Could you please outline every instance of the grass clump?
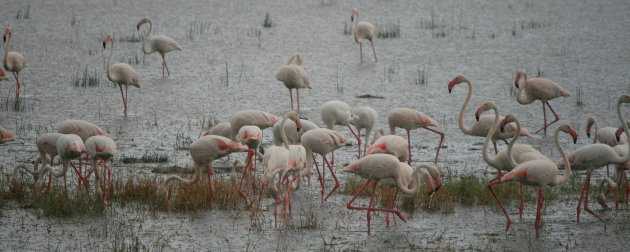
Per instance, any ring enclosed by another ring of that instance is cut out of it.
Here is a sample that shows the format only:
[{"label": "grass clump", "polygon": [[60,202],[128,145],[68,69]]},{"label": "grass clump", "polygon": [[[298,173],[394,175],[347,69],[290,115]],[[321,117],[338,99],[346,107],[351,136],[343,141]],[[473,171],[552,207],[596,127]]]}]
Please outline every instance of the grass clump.
[{"label": "grass clump", "polygon": [[105,207],[98,198],[93,196],[92,194],[81,191],[69,194],[68,192],[64,192],[59,188],[55,188],[47,193],[41,193],[39,198],[36,198],[33,206],[40,209],[42,215],[46,216],[57,217],[89,216],[100,216],[104,214]]},{"label": "grass clump", "polygon": [[169,161],[169,157],[166,153],[146,152],[140,158],[136,157],[128,156],[123,155],[121,158],[121,162],[126,164],[139,163],[168,163]]},{"label": "grass clump", "polygon": [[81,72],[78,68],[75,74],[72,78],[72,82],[75,87],[92,87],[99,86],[100,82],[100,77],[96,70],[92,71],[94,72],[89,71],[87,66],[83,69],[83,73],[81,76]]},{"label": "grass clump", "polygon": [[264,19],[263,23],[263,27],[268,28],[272,27],[272,21],[269,13],[267,12]]},{"label": "grass clump", "polygon": [[400,30],[401,32],[400,25],[400,20],[395,21],[397,22],[384,22],[381,24],[377,24],[377,28],[378,32],[377,37],[385,39],[390,38],[396,38],[400,37]]},{"label": "grass clump", "polygon": [[191,22],[190,22],[187,36],[189,40],[193,40],[199,36],[205,34],[208,30],[210,27],[212,23],[209,21],[199,21],[195,20]]}]

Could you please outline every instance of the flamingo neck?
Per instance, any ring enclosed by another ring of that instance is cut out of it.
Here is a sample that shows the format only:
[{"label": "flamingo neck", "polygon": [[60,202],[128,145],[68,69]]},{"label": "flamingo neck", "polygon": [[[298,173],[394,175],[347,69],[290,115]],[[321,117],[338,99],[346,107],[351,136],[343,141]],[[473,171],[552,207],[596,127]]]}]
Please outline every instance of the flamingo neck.
[{"label": "flamingo neck", "polygon": [[558,150],[561,156],[564,163],[565,170],[563,175],[561,176],[557,175],[551,185],[551,186],[555,186],[567,182],[570,177],[572,173],[571,166],[571,165],[565,153],[560,145],[558,138],[559,137],[560,127],[555,130],[554,136],[554,140],[556,147]]},{"label": "flamingo neck", "polygon": [[115,43],[113,39],[111,39],[111,46],[110,51],[106,65],[106,69],[107,77],[110,81],[114,81],[112,74],[110,71],[111,60],[113,56],[114,52],[114,45]]},{"label": "flamingo neck", "polygon": [[514,159],[514,158],[512,155],[513,147],[515,143],[519,137],[520,134],[517,132],[520,132],[521,128],[521,126],[519,120],[515,120],[516,128],[517,128],[516,133],[508,145],[507,155],[506,159],[507,158],[510,168],[510,170],[517,166],[518,165]]},{"label": "flamingo neck", "polygon": [[492,110],[493,109],[495,114],[495,118],[491,129],[488,133],[485,140],[482,150],[483,155],[483,159],[491,166],[498,169],[499,165],[498,159],[497,157],[491,158],[489,157],[488,152],[488,146],[490,142],[492,137],[497,129],[499,125],[499,114],[498,110],[496,106],[492,106]]},{"label": "flamingo neck", "polygon": [[[525,89],[527,88],[528,84],[528,80],[527,73],[523,73],[523,82],[522,86],[519,87],[515,96],[518,103],[523,104],[528,104],[532,103],[535,99],[533,99]],[[521,96],[521,93],[523,93],[523,96]]]},{"label": "flamingo neck", "polygon": [[282,120],[281,123],[280,127],[281,131],[280,132],[284,148],[285,147],[288,151],[289,147],[288,138],[287,138],[284,126],[285,126],[286,121],[288,117],[288,116],[285,115]]},{"label": "flamingo neck", "polygon": [[7,40],[5,44],[4,53],[3,64],[5,67],[6,68],[8,64],[8,54],[10,46],[10,43],[12,38],[11,34],[9,34]]},{"label": "flamingo neck", "polygon": [[595,128],[594,133],[591,135],[593,135],[593,139],[592,144],[596,144],[597,143],[598,133],[598,125],[596,120],[595,119],[593,125]]},{"label": "flamingo neck", "polygon": [[[625,120],[622,113],[621,112],[621,104],[623,103],[620,98],[617,104],[617,111],[618,117],[620,121],[624,127],[624,135],[625,133],[627,139],[630,139],[630,136],[628,132],[628,124]],[[621,157],[618,163],[625,163],[629,161],[630,161],[630,144],[626,144],[628,147],[628,154],[624,156],[626,157]]]},{"label": "flamingo neck", "polygon": [[421,176],[431,176],[427,169],[429,166],[426,164],[421,164],[417,166],[412,175],[412,181],[406,186],[402,181],[402,177],[398,176],[395,180],[397,186],[400,192],[410,197],[416,196],[419,191],[420,187],[420,180]]},{"label": "flamingo neck", "polygon": [[152,23],[149,19],[147,22],[149,24],[149,28],[145,33],[143,37],[142,47],[142,51],[146,54],[152,53],[154,50],[151,49],[153,48],[148,48],[147,44],[148,44],[149,37],[152,30]]},{"label": "flamingo neck", "polygon": [[467,79],[466,81],[468,88],[467,96],[464,102],[461,107],[459,115],[459,119],[458,124],[461,131],[466,134],[472,134],[472,129],[468,127],[464,124],[464,115],[468,105],[472,96],[473,91],[472,84]]},{"label": "flamingo neck", "polygon": [[355,42],[360,43],[357,32],[358,30],[359,17],[359,13],[357,12],[356,16],[355,21],[353,32],[353,34]]}]

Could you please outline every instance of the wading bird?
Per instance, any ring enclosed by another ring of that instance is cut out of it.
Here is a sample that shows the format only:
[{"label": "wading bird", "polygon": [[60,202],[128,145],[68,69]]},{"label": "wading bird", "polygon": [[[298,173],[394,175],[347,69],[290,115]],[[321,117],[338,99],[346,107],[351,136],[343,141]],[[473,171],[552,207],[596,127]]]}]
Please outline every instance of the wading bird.
[{"label": "wading bird", "polygon": [[26,60],[22,54],[14,51],[10,51],[11,46],[12,32],[12,28],[8,27],[4,29],[3,37],[4,47],[5,51],[3,61],[3,66],[6,71],[12,72],[16,81],[16,99],[19,98],[20,91],[19,72],[24,69],[27,65]]},{"label": "wading bird", "polygon": [[359,14],[358,9],[354,8],[351,15],[351,22],[355,23],[353,30],[354,41],[360,45],[360,61],[363,62],[362,53],[362,41],[367,40],[369,41],[373,50],[375,61],[377,61],[377,58],[373,43],[373,41],[377,35],[378,31],[372,23],[366,22],[359,22]]},{"label": "wading bird", "polygon": [[440,135],[440,140],[439,144],[437,148],[436,155],[434,162],[438,162],[437,161],[442,144],[444,140],[444,133],[433,129],[428,126],[433,126],[437,127],[438,123],[434,120],[423,113],[414,109],[406,108],[395,108],[390,110],[388,114],[388,122],[390,129],[390,135],[395,135],[395,129],[400,128],[405,129],[407,134],[408,147],[409,151],[409,164],[412,159],[411,150],[410,131],[419,128],[423,128],[436,133]]},{"label": "wading bird", "polygon": [[[128,85],[134,86],[140,88],[140,84],[139,74],[129,65],[125,63],[117,63],[112,65],[111,62],[114,52],[114,41],[111,34],[107,34],[103,40],[103,48],[106,48],[107,43],[111,42],[111,47],[110,51],[106,65],[106,72],[108,80],[115,83],[119,86],[121,94],[123,100],[124,110],[124,116],[127,116],[128,100]],[[122,85],[126,86],[125,87],[125,92],[123,93]]]},{"label": "wading bird", "polygon": [[[86,151],[84,143],[79,136],[72,134],[63,134],[57,138],[56,145],[58,155],[62,164],[62,171],[57,171],[51,167],[44,166],[36,183],[36,191],[38,191],[41,186],[43,182],[43,176],[46,172],[50,172],[53,176],[57,178],[63,176],[64,178],[64,186],[66,181],[65,177],[69,165],[73,166],[73,170],[74,169],[78,177],[79,172],[74,166],[71,162],[71,160],[76,159],[80,157],[82,153]],[[81,180],[80,178],[78,186],[82,185],[81,184]],[[88,186],[86,181],[84,181],[86,187]]]},{"label": "wading bird", "polygon": [[352,125],[356,128],[357,132],[356,133],[358,137],[357,139],[358,143],[358,158],[361,158],[362,154],[361,147],[362,143],[361,142],[361,129],[365,129],[365,142],[363,150],[363,156],[368,147],[369,137],[371,133],[378,116],[377,111],[369,106],[362,107],[353,108],[350,112],[354,115]]},{"label": "wading bird", "polygon": [[[297,110],[300,110],[299,89],[305,89],[303,88],[313,89],[310,85],[310,78],[306,71],[301,67],[302,61],[299,55],[295,53],[290,59],[287,64],[282,66],[275,74],[275,78],[279,81],[283,83],[289,90],[291,103],[291,110],[294,110],[292,94],[292,89],[296,89],[297,105]],[[295,58],[295,64],[292,63]]]},{"label": "wading bird", "polygon": [[138,31],[143,24],[147,23],[149,24],[149,28],[145,33],[143,37],[142,46],[142,50],[144,54],[149,54],[157,52],[161,55],[163,61],[162,64],[162,70],[163,78],[165,75],[165,70],[169,77],[170,73],[165,58],[165,53],[176,50],[182,50],[181,46],[173,39],[170,37],[163,35],[150,36],[152,29],[152,22],[147,18],[143,18],[137,25],[137,29]]},{"label": "wading bird", "polygon": [[[111,160],[113,156],[117,154],[117,146],[111,138],[103,135],[97,135],[91,137],[85,141],[85,148],[90,157],[91,161],[92,171],[94,172],[96,180],[95,183],[96,193],[103,203],[110,200],[109,194],[111,189],[111,170],[107,165],[107,161]],[[102,173],[99,172],[99,160],[101,161],[102,167]]]}]

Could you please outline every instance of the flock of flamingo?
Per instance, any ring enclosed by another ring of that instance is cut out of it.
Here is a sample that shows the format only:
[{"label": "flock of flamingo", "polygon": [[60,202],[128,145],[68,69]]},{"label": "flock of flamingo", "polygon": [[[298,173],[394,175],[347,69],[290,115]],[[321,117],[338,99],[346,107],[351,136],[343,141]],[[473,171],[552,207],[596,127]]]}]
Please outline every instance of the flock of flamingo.
[{"label": "flock of flamingo", "polygon": [[[281,117],[260,110],[246,110],[235,113],[229,122],[220,123],[211,128],[189,146],[195,172],[191,180],[175,175],[166,177],[158,187],[158,194],[167,195],[170,181],[192,184],[202,179],[203,170],[207,171],[208,197],[212,197],[213,161],[236,152],[247,152],[246,164],[236,191],[249,202],[251,198],[248,183],[254,186],[259,159],[263,168],[258,198],[259,205],[267,188],[275,198],[276,207],[281,201],[283,214],[288,215],[291,210],[291,193],[298,189],[304,176],[310,181],[313,164],[321,187],[321,202],[325,201],[341,186],[336,176],[334,151],[346,145],[357,145],[356,161],[340,169],[341,172],[357,174],[367,180],[347,204],[348,209],[366,211],[369,232],[372,211],[386,212],[386,220],[389,227],[389,213],[406,222],[402,213],[394,208],[397,191],[411,198],[419,192],[421,179],[430,194],[436,193],[442,184],[440,170],[435,166],[445,134],[430,127],[437,127],[438,123],[420,111],[409,108],[392,108],[387,116],[391,134],[385,136],[382,129],[373,129],[378,116],[377,111],[370,107],[353,107],[343,101],[328,101],[320,106],[321,121],[326,125],[321,128],[315,123],[300,118],[298,113],[300,109],[299,90],[311,87],[309,74],[301,67],[302,59],[297,53],[275,73],[275,77],[289,89],[291,110]],[[554,142],[562,158],[557,163],[527,144],[515,144],[519,136],[533,137],[530,131],[521,127],[517,118],[511,114],[502,116],[493,101],[484,102],[475,112],[476,120],[468,127],[463,120],[473,92],[473,85],[465,76],[459,75],[447,84],[450,94],[458,84],[466,83],[468,88],[467,96],[460,110],[458,124],[464,134],[485,138],[481,157],[499,172],[497,177],[488,183],[488,189],[495,198],[506,217],[506,232],[511,224],[510,217],[494,191],[493,185],[514,181],[521,184],[519,216],[523,213],[522,185],[534,186],[538,195],[535,229],[538,237],[544,196],[541,189],[546,186],[556,186],[566,182],[575,170],[585,170],[587,175],[577,207],[577,222],[582,208],[597,218],[603,219],[589,208],[588,201],[591,173],[598,168],[615,164],[617,171],[616,183],[607,177],[604,181],[614,188],[623,179],[626,184],[626,199],[629,193],[625,171],[630,167],[628,127],[621,112],[621,104],[630,103],[630,95],[620,95],[616,108],[621,127],[598,127],[594,118],[589,118],[586,131],[589,137],[593,134],[593,142],[566,155],[559,143],[560,133],[567,133],[575,143],[577,136],[576,130],[566,123],[556,127],[553,134]],[[106,164],[119,152],[110,134],[93,123],[79,120],[66,120],[57,126],[58,132],[41,135],[36,140],[39,156],[32,170],[25,168],[36,180],[35,192],[39,193],[48,177],[46,191],[50,190],[51,177],[65,177],[68,167],[72,167],[78,178],[78,186],[88,187],[91,173],[95,174],[96,194],[103,202],[107,202],[112,171]],[[517,88],[516,99],[519,104],[530,104],[539,99],[543,106],[544,125],[535,133],[545,133],[560,118],[548,102],[554,98],[571,96],[570,92],[551,80],[540,78],[529,79],[524,71],[517,71],[514,83]],[[115,41],[110,33],[103,38],[103,47],[112,44],[105,68],[107,78],[120,87],[125,117],[127,114],[127,86],[140,87],[139,75],[130,65],[123,63],[111,64]],[[412,168],[412,154],[410,131],[419,127],[441,135],[433,164],[418,164]],[[158,52],[162,58],[162,76],[170,75],[165,56],[167,52],[182,49],[174,39],[163,35],[149,36],[153,25],[149,19],[143,18],[137,25],[138,31],[143,24],[149,24],[142,43],[142,51],[147,54]],[[13,73],[16,83],[16,98],[20,91],[19,73],[27,66],[25,58],[18,52],[10,51],[12,28],[5,28],[3,36],[5,47],[3,66],[6,71]],[[353,8],[352,15],[354,39],[360,46],[360,58],[363,62],[362,41],[369,40],[377,61],[373,42],[378,30],[371,23],[358,21],[359,12]],[[375,195],[377,183],[396,190],[393,198],[387,189],[387,208],[376,207]],[[372,193],[367,207],[353,205],[358,196],[371,184]],[[273,145],[261,151],[262,131],[267,128],[273,129]],[[334,129],[337,125],[346,126],[355,139],[348,139]],[[13,134],[0,127],[0,143],[13,140]],[[87,154],[92,169],[82,169],[82,154]],[[334,184],[327,192],[326,169],[331,173]],[[506,150],[498,151],[496,143],[499,139],[509,144]],[[406,138],[396,135],[395,128],[406,130]],[[296,89],[297,111],[294,110],[292,89]],[[547,107],[556,118],[547,123]],[[491,141],[496,155],[492,158],[488,152]],[[5,72],[0,69],[0,80],[7,80]],[[316,162],[316,153],[321,157],[321,163]],[[60,163],[62,167],[59,171],[53,166]],[[78,168],[73,162],[79,158]],[[483,113],[492,109],[492,115]],[[590,133],[594,125],[596,133]],[[360,137],[363,128],[365,138]]]}]

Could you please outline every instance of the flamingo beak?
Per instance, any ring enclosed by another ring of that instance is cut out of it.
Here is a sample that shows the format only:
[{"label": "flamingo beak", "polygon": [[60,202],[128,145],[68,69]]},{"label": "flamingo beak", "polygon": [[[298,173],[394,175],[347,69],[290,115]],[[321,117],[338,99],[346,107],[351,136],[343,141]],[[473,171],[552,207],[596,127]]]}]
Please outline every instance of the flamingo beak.
[{"label": "flamingo beak", "polygon": [[519,88],[519,84],[520,78],[522,76],[518,75],[517,75],[515,79],[514,85],[515,83],[516,88]]},{"label": "flamingo beak", "polygon": [[475,116],[475,117],[478,122],[480,118],[480,114],[485,110],[483,109],[485,108],[481,107],[476,111]]},{"label": "flamingo beak", "polygon": [[577,142],[577,134],[575,130],[571,128],[570,127],[569,132],[573,139],[575,145]]},{"label": "flamingo beak", "polygon": [[615,135],[617,142],[621,141],[620,140],[620,137],[623,132],[624,132],[624,128],[623,127],[619,127],[616,132]]},{"label": "flamingo beak", "polygon": [[295,121],[297,131],[299,131],[301,127],[301,123],[299,119],[299,118],[296,120]]}]

